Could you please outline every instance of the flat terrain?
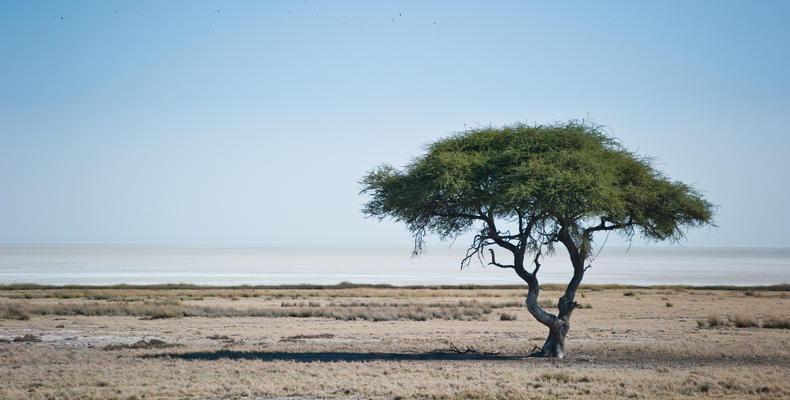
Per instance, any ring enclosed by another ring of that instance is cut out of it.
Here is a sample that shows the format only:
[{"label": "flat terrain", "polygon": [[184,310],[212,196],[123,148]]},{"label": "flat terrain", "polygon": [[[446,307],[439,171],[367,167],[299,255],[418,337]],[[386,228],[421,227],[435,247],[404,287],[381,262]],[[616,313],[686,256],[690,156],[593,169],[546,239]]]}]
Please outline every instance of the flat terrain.
[{"label": "flat terrain", "polygon": [[[691,398],[790,399],[790,292],[779,290],[706,290],[695,288],[644,288],[584,287],[576,300],[585,307],[574,311],[565,360],[526,358],[532,349],[544,341],[547,330],[531,318],[522,303],[526,289],[470,288],[376,288],[366,287],[310,289],[234,288],[108,288],[0,288],[0,399],[188,399],[261,397],[376,398],[426,398],[449,399],[484,398],[530,399],[579,398]],[[547,286],[540,297],[548,311],[562,292]]]}]

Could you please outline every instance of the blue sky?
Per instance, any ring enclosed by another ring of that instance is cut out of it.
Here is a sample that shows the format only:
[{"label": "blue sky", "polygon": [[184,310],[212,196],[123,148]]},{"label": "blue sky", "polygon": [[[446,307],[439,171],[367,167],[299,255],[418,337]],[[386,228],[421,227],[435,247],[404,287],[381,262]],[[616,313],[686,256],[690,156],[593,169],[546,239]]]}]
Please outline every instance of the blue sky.
[{"label": "blue sky", "polygon": [[656,158],[658,167],[673,178],[693,184],[718,206],[717,228],[691,232],[685,246],[790,246],[787,173],[790,169],[790,75],[790,2],[646,2],[336,2],[311,0],[287,2],[115,2],[109,1],[49,2],[5,1],[0,10],[0,243],[219,243],[318,244],[409,243],[404,226],[362,218],[358,180],[373,166],[385,162],[400,166],[419,154],[425,144],[468,127],[524,121],[539,123],[586,117],[606,126],[629,148]]}]

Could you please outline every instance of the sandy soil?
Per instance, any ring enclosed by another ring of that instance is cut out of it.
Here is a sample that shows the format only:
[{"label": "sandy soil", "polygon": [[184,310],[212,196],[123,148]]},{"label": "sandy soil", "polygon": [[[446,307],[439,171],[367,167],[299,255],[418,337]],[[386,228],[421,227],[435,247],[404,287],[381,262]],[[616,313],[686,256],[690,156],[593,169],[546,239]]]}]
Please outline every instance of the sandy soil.
[{"label": "sandy soil", "polygon": [[[528,352],[545,339],[546,331],[520,306],[493,309],[480,320],[441,320],[351,321],[328,318],[196,317],[148,319],[132,316],[33,315],[29,320],[0,320],[0,399],[118,399],[326,397],[333,398],[607,398],[790,398],[790,330],[732,326],[702,327],[710,317],[720,317],[725,323],[739,314],[759,324],[771,318],[790,318],[790,295],[786,292],[762,292],[661,289],[587,289],[577,300],[588,307],[574,312],[565,360],[527,359]],[[167,292],[159,297],[181,298],[179,303],[232,308],[278,308],[285,302],[323,307],[336,303],[402,303],[414,308],[422,304],[475,300],[490,304],[522,302],[524,290],[411,290],[371,289],[265,292],[247,297],[209,292],[198,296]],[[19,291],[0,292],[0,303],[15,305],[90,304],[109,300],[49,297],[45,291],[32,291],[22,298]],[[116,348],[155,338],[176,347],[142,349]],[[560,292],[543,292],[540,299],[557,298]],[[499,320],[502,312],[516,317],[515,321]]]}]

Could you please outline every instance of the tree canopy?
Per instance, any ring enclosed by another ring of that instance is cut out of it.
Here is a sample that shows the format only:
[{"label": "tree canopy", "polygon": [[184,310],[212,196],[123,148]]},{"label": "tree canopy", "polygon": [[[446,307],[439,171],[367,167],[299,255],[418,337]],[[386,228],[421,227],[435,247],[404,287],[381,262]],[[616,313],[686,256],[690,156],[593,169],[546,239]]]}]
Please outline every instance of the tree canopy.
[{"label": "tree canopy", "polygon": [[[687,184],[671,181],[652,166],[651,160],[628,151],[598,126],[572,121],[566,123],[547,125],[516,124],[499,128],[492,127],[469,130],[430,144],[426,153],[400,170],[385,164],[374,169],[362,180],[363,192],[371,195],[362,212],[369,216],[388,217],[406,223],[416,240],[416,250],[420,251],[425,234],[433,233],[445,238],[457,236],[483,221],[479,238],[506,247],[522,245],[537,251],[539,244],[552,244],[563,225],[587,258],[590,254],[590,239],[595,231],[618,230],[628,236],[637,233],[654,240],[676,240],[684,236],[685,228],[711,222],[713,206]],[[521,223],[522,229],[531,223],[530,232],[503,233],[492,231],[498,221]]]}]

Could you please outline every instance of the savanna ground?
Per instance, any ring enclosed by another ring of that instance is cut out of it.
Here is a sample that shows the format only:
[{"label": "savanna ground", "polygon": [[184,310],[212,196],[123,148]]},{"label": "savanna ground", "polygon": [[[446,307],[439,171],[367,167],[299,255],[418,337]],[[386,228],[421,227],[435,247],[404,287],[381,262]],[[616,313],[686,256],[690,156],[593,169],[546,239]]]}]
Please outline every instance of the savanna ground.
[{"label": "savanna ground", "polygon": [[[525,357],[546,338],[546,329],[531,318],[523,304],[525,288],[397,288],[341,286],[330,288],[200,288],[184,286],[92,288],[52,288],[20,285],[0,287],[0,399],[187,399],[263,397],[396,398],[468,399],[473,398],[542,399],[567,398],[736,398],[741,399],[790,398],[790,287],[712,290],[681,287],[626,288],[614,286],[582,287],[576,299],[584,307],[574,311],[565,360],[537,359]],[[561,295],[559,287],[546,286],[540,294],[546,308]]]}]

